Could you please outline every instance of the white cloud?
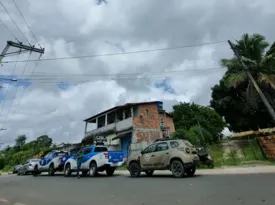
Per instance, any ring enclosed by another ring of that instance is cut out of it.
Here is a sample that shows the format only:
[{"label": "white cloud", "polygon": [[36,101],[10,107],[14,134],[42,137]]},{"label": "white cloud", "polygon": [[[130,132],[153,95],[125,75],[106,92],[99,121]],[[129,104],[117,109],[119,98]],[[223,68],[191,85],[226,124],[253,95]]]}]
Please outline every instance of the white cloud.
[{"label": "white cloud", "polygon": [[[17,134],[27,134],[30,140],[47,133],[57,142],[78,141],[83,137],[84,125],[82,120],[105,109],[128,102],[156,100],[162,100],[166,109],[171,110],[172,105],[179,101],[193,101],[205,105],[209,103],[211,93],[210,88],[219,81],[224,71],[211,70],[211,68],[219,68],[219,59],[232,56],[232,52],[227,43],[174,50],[126,55],[52,61],[43,61],[39,63],[34,73],[32,73],[35,63],[29,63],[25,73],[25,78],[31,78],[33,84],[25,93],[23,97],[24,88],[20,87],[14,100],[15,87],[11,85],[0,119],[0,125],[8,131],[0,131],[0,141],[8,144],[13,142]],[[109,0],[107,4],[96,5],[95,1],[87,0],[60,0],[54,1],[34,0],[36,1],[17,2],[27,20],[40,43],[46,48],[43,58],[47,58],[101,54],[197,44],[206,42],[237,39],[245,32],[256,32],[265,35],[269,41],[274,41],[275,32],[272,23],[275,16],[274,7],[274,2],[270,0],[261,3],[255,0],[234,1],[222,0],[200,1],[156,0],[129,1],[117,0]],[[12,2],[4,1],[9,11],[30,41],[35,42]],[[6,23],[12,31],[20,40],[24,40],[10,19],[0,7],[0,19]],[[175,94],[166,92],[161,88],[155,88],[154,83],[168,77]],[[1,25],[0,49],[4,47],[7,40],[14,40],[7,30]],[[0,68],[3,75],[11,74],[15,64],[6,64]],[[66,90],[57,89],[56,83],[61,81],[69,82],[71,86]],[[16,69],[16,75],[21,75],[25,63],[18,63]],[[5,61],[16,60],[16,56],[3,59]],[[4,120],[10,109],[8,123]],[[20,56],[20,60],[28,58],[26,54]],[[20,105],[17,112],[13,114],[19,101]],[[143,73],[142,78],[132,73]],[[35,59],[39,55],[33,55],[31,59]]]}]

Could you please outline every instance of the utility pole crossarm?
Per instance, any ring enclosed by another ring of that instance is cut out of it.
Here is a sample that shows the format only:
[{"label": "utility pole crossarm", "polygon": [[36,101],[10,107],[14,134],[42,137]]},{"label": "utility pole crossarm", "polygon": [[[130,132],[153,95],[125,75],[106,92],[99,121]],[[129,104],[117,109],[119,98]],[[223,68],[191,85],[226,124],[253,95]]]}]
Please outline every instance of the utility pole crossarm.
[{"label": "utility pole crossarm", "polygon": [[251,81],[261,98],[268,110],[274,122],[275,122],[275,113],[273,109],[269,103],[265,96],[259,87],[257,83],[254,79],[250,72],[249,71],[248,67],[245,65],[241,59],[241,57],[238,52],[234,45],[232,44],[230,40],[228,40],[228,42],[230,46],[237,58],[239,62],[243,68],[247,75],[250,81]]},{"label": "utility pole crossarm", "polygon": [[7,41],[7,44],[13,47],[15,47],[21,49],[28,50],[30,51],[39,53],[44,54],[44,48],[42,49],[38,48],[34,48],[36,47],[34,46],[23,45],[22,43],[18,43],[10,41]]}]

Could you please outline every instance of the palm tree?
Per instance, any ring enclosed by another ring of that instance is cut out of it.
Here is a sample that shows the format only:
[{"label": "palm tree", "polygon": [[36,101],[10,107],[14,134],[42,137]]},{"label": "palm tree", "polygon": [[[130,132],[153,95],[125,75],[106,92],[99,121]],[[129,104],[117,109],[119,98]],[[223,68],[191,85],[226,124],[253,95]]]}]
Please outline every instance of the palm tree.
[{"label": "palm tree", "polygon": [[[275,88],[275,41],[269,48],[269,43],[265,41],[265,37],[259,34],[247,35],[249,34],[244,34],[240,40],[236,42],[235,46],[241,56],[241,60],[245,63],[254,79],[261,88],[268,90],[272,89],[273,91]],[[220,64],[224,67],[228,67],[225,76],[227,86],[237,88],[242,85],[246,86],[244,94],[247,102],[252,105],[256,108],[258,103],[258,95],[252,83],[249,81],[247,76],[241,65],[239,63],[236,57],[229,59],[222,59]]]}]

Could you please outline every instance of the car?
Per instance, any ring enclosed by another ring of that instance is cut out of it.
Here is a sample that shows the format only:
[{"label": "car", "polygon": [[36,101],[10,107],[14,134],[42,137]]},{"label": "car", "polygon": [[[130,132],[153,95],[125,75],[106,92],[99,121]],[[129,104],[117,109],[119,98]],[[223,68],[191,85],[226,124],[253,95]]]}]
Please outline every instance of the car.
[{"label": "car", "polygon": [[23,165],[22,164],[18,164],[18,166],[17,164],[11,172],[13,174],[14,174],[18,173],[20,169]]},{"label": "car", "polygon": [[161,139],[155,141],[139,153],[131,155],[127,160],[126,165],[131,177],[140,177],[141,172],[145,172],[147,176],[152,176],[155,170],[169,170],[172,172],[173,176],[179,178],[184,176],[185,174],[190,177],[194,175],[196,171],[196,165],[199,160],[197,153],[195,149],[191,143],[186,140],[166,139]]},{"label": "car", "polygon": [[53,176],[57,170],[58,171],[60,172],[64,170],[64,165],[67,160],[71,157],[68,152],[63,151],[59,151],[55,150],[57,151],[52,151],[50,152],[40,159],[41,160],[34,165],[33,176],[37,176],[39,174],[43,172],[48,172],[48,175]]},{"label": "car", "polygon": [[30,159],[26,161],[20,169],[18,173],[18,175],[23,175],[32,174],[33,171],[35,166],[40,160],[41,159]]},{"label": "car", "polygon": [[[105,146],[101,146],[93,145],[91,146],[87,146],[83,148],[83,157],[81,165],[80,170],[81,171],[83,176],[87,176],[88,174],[91,178],[92,177],[96,176],[98,172],[102,172],[106,171],[106,172],[108,176],[112,176],[114,173],[117,167],[121,166],[124,163],[123,152],[118,152],[108,151],[108,148]],[[70,158],[69,158],[65,164],[64,175],[66,177],[70,176],[72,172],[76,172],[77,170],[77,166],[76,155],[74,155]]]}]

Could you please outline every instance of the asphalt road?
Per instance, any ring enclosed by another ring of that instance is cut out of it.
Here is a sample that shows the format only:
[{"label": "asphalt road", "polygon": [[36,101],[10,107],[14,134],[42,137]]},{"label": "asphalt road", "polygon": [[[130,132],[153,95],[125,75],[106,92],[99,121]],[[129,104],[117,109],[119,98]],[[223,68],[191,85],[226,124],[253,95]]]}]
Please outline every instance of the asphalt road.
[{"label": "asphalt road", "polygon": [[47,176],[40,176],[36,177],[30,176],[4,176],[0,177],[0,204],[7,205],[84,205],[94,204],[105,205],[171,205],[175,204],[196,205],[236,205],[240,204],[259,205],[275,205],[275,174],[251,174],[243,175],[201,175],[191,178],[176,179],[171,176],[161,175],[150,177],[131,178],[127,176],[117,176],[111,177],[101,176],[94,178],[82,178],[78,179],[74,177],[66,178],[61,175],[51,177]]}]

